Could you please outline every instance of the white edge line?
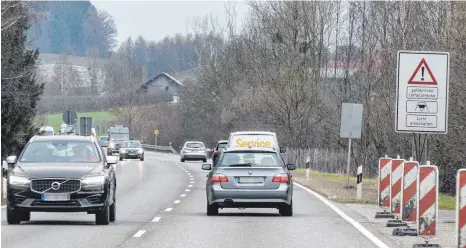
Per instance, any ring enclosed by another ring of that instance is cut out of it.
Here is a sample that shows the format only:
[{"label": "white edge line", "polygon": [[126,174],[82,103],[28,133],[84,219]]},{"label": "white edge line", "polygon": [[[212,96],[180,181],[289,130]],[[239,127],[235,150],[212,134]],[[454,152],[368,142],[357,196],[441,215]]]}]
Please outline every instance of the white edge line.
[{"label": "white edge line", "polygon": [[151,221],[154,222],[159,222],[162,217],[156,217]]},{"label": "white edge line", "polygon": [[341,217],[348,222],[353,226],[371,241],[380,248],[388,248],[390,247],[385,244],[378,238],[370,232],[364,227],[359,223],[350,217],[324,197],[320,195],[312,190],[298,183],[294,182],[293,183],[293,184],[310,193],[316,197],[333,210]]},{"label": "white edge line", "polygon": [[145,230],[140,230],[134,234],[133,237],[139,238],[140,237],[147,231]]},{"label": "white edge line", "polygon": [[166,208],[165,211],[168,212],[173,210],[173,208]]}]

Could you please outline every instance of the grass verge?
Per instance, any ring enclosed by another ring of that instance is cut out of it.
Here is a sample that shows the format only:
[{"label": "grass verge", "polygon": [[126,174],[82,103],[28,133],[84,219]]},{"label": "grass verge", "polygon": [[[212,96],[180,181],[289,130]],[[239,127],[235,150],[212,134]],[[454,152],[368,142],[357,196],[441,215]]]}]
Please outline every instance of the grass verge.
[{"label": "grass verge", "polygon": [[[103,111],[101,112],[84,112],[78,113],[78,118],[86,116],[87,117],[92,117],[93,121],[100,121],[111,120],[115,118],[115,117],[112,113]],[[58,131],[62,122],[62,113],[58,114],[52,114],[47,116],[47,125],[53,127],[55,131]]]},{"label": "grass verge", "polygon": [[[335,201],[343,203],[350,203],[373,204],[377,204],[377,179],[373,178],[363,178],[363,188],[362,199],[357,199],[356,194],[356,177],[350,177],[350,186],[354,186],[354,188],[348,189],[343,188],[346,184],[346,176],[344,175],[320,172],[310,170],[310,180],[305,180],[305,169],[298,169],[293,172],[294,181],[309,187],[319,193]],[[439,193],[439,209],[454,210],[456,207],[456,197]]]}]

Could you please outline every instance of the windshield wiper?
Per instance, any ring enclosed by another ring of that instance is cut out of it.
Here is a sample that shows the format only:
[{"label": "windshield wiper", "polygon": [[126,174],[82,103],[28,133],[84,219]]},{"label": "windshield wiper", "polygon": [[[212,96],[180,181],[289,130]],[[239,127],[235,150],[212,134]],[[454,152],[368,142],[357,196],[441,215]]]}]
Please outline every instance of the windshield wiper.
[{"label": "windshield wiper", "polygon": [[232,164],[228,166],[230,167],[251,167],[251,163],[244,163],[240,164]]}]

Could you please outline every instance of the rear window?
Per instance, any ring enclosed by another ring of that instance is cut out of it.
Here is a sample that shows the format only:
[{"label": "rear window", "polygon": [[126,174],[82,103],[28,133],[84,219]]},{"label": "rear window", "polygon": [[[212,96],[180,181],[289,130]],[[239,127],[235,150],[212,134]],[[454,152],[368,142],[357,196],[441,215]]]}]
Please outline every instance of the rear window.
[{"label": "rear window", "polygon": [[219,143],[218,146],[219,149],[225,149],[227,147],[227,143]]},{"label": "rear window", "polygon": [[228,152],[223,154],[218,164],[219,167],[228,167],[232,165],[239,164],[251,164],[251,167],[279,167],[284,165],[282,160],[276,153],[272,152]]},{"label": "rear window", "polygon": [[186,146],[188,148],[203,148],[204,146],[204,144],[202,143],[187,143]]}]

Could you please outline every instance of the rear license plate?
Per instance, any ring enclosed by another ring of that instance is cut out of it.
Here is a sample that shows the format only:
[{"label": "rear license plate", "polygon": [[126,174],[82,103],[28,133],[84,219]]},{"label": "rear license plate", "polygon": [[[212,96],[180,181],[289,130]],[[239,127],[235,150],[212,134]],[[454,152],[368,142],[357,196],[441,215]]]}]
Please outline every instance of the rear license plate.
[{"label": "rear license plate", "polygon": [[240,177],[236,180],[238,180],[238,183],[251,184],[259,184],[264,182],[264,181],[263,177]]},{"label": "rear license plate", "polygon": [[69,201],[70,199],[70,194],[68,193],[42,193],[41,195],[41,199],[45,201]]}]

